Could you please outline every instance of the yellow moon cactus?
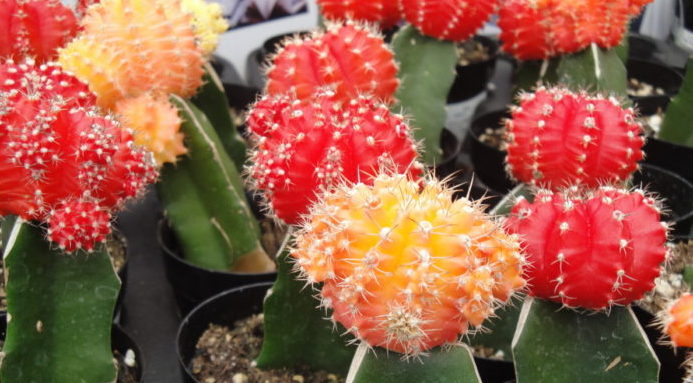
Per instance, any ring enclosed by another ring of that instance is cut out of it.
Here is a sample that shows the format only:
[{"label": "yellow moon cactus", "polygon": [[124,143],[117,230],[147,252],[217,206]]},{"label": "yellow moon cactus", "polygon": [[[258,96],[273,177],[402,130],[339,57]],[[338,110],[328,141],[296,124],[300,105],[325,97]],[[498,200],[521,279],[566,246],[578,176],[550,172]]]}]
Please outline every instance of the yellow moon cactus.
[{"label": "yellow moon cactus", "polygon": [[137,145],[143,146],[153,153],[158,165],[168,162],[174,163],[178,155],[185,154],[187,151],[183,143],[184,136],[180,131],[181,120],[178,115],[177,109],[163,96],[153,96],[150,92],[140,96],[119,101],[116,105],[115,110],[123,124],[134,131],[134,140]]},{"label": "yellow moon cactus", "polygon": [[99,4],[89,7],[82,21],[83,32],[60,52],[59,59],[61,66],[89,85],[90,89],[97,94],[100,106],[112,109],[117,101],[129,97],[136,97],[144,93],[152,91],[164,94],[174,94],[184,97],[192,96],[202,82],[204,55],[198,44],[190,12],[185,11],[179,2],[163,0],[104,0]]},{"label": "yellow moon cactus", "polygon": [[292,254],[306,279],[312,283],[324,283],[321,294],[322,306],[333,309],[333,319],[341,323],[355,336],[371,346],[378,346],[409,355],[415,355],[432,347],[457,341],[458,337],[469,331],[469,325],[478,326],[491,315],[500,302],[506,302],[513,293],[526,285],[522,275],[523,259],[517,237],[506,233],[499,223],[484,213],[480,205],[463,198],[453,201],[453,190],[432,179],[416,182],[403,175],[379,174],[371,187],[361,183],[338,187],[326,194],[313,207],[297,237]]},{"label": "yellow moon cactus", "polygon": [[209,56],[217,48],[219,35],[227,30],[229,26],[223,17],[221,7],[218,3],[208,2],[204,0],[181,0],[183,10],[192,13],[194,30],[198,40],[198,44],[205,56]]}]

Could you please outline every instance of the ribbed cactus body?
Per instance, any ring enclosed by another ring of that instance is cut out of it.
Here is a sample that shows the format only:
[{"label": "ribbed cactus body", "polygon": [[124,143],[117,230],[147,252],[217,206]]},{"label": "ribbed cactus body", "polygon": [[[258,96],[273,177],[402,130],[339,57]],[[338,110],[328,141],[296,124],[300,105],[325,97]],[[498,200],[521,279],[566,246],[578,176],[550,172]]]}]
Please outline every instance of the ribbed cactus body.
[{"label": "ribbed cactus body", "polygon": [[687,293],[681,296],[670,304],[668,308],[659,315],[663,325],[665,334],[670,338],[673,347],[693,347],[693,294]]},{"label": "ribbed cactus body", "polygon": [[444,40],[463,41],[471,37],[490,17],[500,3],[499,0],[400,0],[400,8],[407,21],[420,30],[422,34]]},{"label": "ribbed cactus body", "polygon": [[139,0],[105,0],[100,3],[90,7],[82,20],[83,30],[78,37],[61,50],[59,60],[63,67],[88,84],[91,90],[97,94],[100,107],[113,108],[116,102],[127,97],[135,97],[150,91],[187,97],[192,96],[202,83],[204,56],[196,41],[197,37],[192,24],[192,15],[182,9],[179,3],[160,0],[151,1]]},{"label": "ribbed cactus body", "polygon": [[273,64],[267,71],[268,80],[266,88],[268,94],[288,94],[301,99],[306,99],[321,89],[331,88],[342,101],[355,98],[361,94],[371,94],[377,98],[387,101],[391,100],[398,86],[397,69],[393,54],[378,33],[364,25],[348,22],[343,25],[332,23],[325,32],[316,32],[309,36],[286,41],[273,60]]},{"label": "ribbed cactus body", "polygon": [[30,57],[40,62],[45,62],[56,59],[57,49],[69,41],[78,32],[78,22],[73,12],[58,0],[2,0],[0,4],[0,52],[0,58],[7,58],[22,59],[26,57]]},{"label": "ribbed cactus body", "polygon": [[317,192],[344,180],[368,182],[379,169],[385,167],[415,174],[420,170],[416,162],[416,148],[408,126],[402,117],[392,114],[386,105],[379,103],[369,96],[362,95],[343,103],[333,91],[323,91],[310,100],[302,101],[285,96],[266,96],[255,104],[249,116],[248,127],[257,143],[251,154],[251,164],[248,173],[255,189],[263,190],[273,214],[290,224],[299,223],[301,214],[306,213]]},{"label": "ribbed cactus body", "polygon": [[514,291],[525,285],[521,276],[523,261],[517,239],[509,235],[476,204],[466,199],[452,200],[452,190],[429,178],[422,183],[410,180],[407,176],[379,174],[371,187],[361,183],[341,186],[326,194],[311,208],[311,215],[297,235],[295,248],[291,254],[310,283],[324,283],[321,294],[323,306],[333,309],[333,319],[344,325],[349,332],[369,345],[382,347],[405,354],[417,354],[435,346],[454,342],[469,330],[469,325],[478,326],[491,315],[498,303],[507,301]]},{"label": "ribbed cactus body", "polygon": [[164,97],[147,93],[140,96],[119,101],[116,105],[115,111],[119,116],[120,121],[127,127],[133,130],[135,143],[144,147],[153,153],[155,159],[159,165],[168,162],[174,163],[178,155],[184,155],[187,151],[183,143],[184,135],[180,132],[181,122],[177,109]]},{"label": "ribbed cactus body", "polygon": [[377,24],[383,30],[387,30],[396,24],[401,18],[398,6],[398,0],[375,0],[371,1],[353,0],[318,0],[322,13],[327,19],[336,21],[345,20],[353,20],[363,22],[368,22]]},{"label": "ribbed cactus body", "polygon": [[557,194],[547,191],[539,191],[533,204],[522,198],[513,208],[508,224],[510,230],[521,237],[529,264],[524,275],[529,281],[531,295],[561,303],[569,307],[579,307],[596,310],[607,309],[613,305],[626,305],[642,297],[644,293],[652,289],[666,255],[666,225],[660,222],[660,213],[654,200],[638,191],[632,192],[604,186],[585,195],[579,195],[574,191]]},{"label": "ribbed cactus body", "polygon": [[[102,224],[104,214],[127,198],[135,196],[143,186],[155,180],[156,174],[151,155],[133,144],[130,132],[122,128],[113,120],[100,114],[94,105],[94,97],[82,83],[61,71],[58,66],[48,64],[35,67],[32,61],[16,64],[10,61],[0,65],[0,194],[0,215],[18,215],[26,219],[49,220],[52,238],[65,238],[57,243],[69,251],[80,248],[91,249],[95,241],[103,240],[102,231],[109,227]],[[86,211],[94,211],[96,215],[80,218]],[[80,222],[94,227],[73,227]]]},{"label": "ribbed cactus body", "polygon": [[574,184],[593,187],[603,183],[625,180],[637,167],[637,162],[643,158],[642,148],[644,141],[639,123],[635,119],[634,111],[630,108],[624,109],[616,99],[590,95],[584,92],[574,93],[562,88],[539,88],[536,92],[522,95],[519,107],[513,110],[511,119],[506,122],[508,153],[506,160],[508,171],[513,177],[522,182],[554,189]]}]

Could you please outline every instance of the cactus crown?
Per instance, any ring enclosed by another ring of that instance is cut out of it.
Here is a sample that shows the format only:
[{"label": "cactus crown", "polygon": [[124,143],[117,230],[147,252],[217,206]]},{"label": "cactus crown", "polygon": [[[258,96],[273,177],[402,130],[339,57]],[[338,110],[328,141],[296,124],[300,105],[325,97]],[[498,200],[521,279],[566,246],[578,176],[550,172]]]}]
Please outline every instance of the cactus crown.
[{"label": "cactus crown", "polygon": [[689,292],[683,294],[676,299],[670,302],[666,308],[658,313],[658,321],[663,330],[664,334],[669,338],[670,342],[673,347],[693,347],[693,295]]},{"label": "cactus crown", "polygon": [[399,0],[401,10],[406,20],[417,28],[422,34],[443,40],[464,41],[471,37],[490,17],[502,1],[499,0]]},{"label": "cactus crown", "polygon": [[667,225],[660,221],[660,212],[657,201],[640,190],[630,191],[605,186],[589,191],[581,191],[576,187],[556,193],[543,189],[537,193],[533,204],[521,198],[513,208],[508,223],[510,230],[522,238],[529,263],[525,276],[530,282],[530,295],[559,302],[568,307],[580,307],[595,310],[607,309],[613,305],[626,305],[641,298],[643,294],[653,288],[667,254]]},{"label": "cactus crown", "polygon": [[131,133],[123,129],[110,117],[101,115],[94,105],[95,99],[86,86],[54,65],[48,64],[37,66],[30,60],[17,64],[10,60],[0,65],[0,186],[3,197],[0,203],[0,215],[12,214],[49,223],[49,238],[68,251],[79,249],[91,250],[96,242],[101,242],[109,231],[109,210],[120,206],[124,199],[135,196],[145,184],[155,181],[156,171],[150,154],[133,145]]},{"label": "cactus crown", "polygon": [[382,347],[408,355],[416,355],[438,345],[455,342],[460,334],[468,333],[469,325],[478,326],[491,315],[500,302],[504,302],[525,283],[521,276],[523,260],[516,237],[508,234],[475,203],[465,199],[452,200],[453,191],[440,182],[428,177],[420,183],[404,175],[381,173],[375,177],[372,187],[362,183],[346,183],[324,194],[312,208],[296,238],[295,248],[291,253],[304,277],[311,283],[322,283],[322,306],[333,309],[333,319],[344,325],[349,332],[369,345]]},{"label": "cactus crown", "polygon": [[326,19],[338,21],[343,20],[352,20],[362,22],[374,23],[378,25],[381,30],[386,30],[394,26],[401,18],[396,0],[374,0],[370,1],[350,0],[318,0],[322,13]]},{"label": "cactus crown", "polygon": [[637,122],[632,108],[623,109],[616,98],[591,95],[585,92],[574,93],[564,88],[542,88],[533,93],[520,95],[520,105],[512,110],[512,118],[506,121],[506,140],[508,144],[506,163],[509,174],[521,182],[554,189],[573,184],[595,187],[603,183],[623,181],[637,168],[637,162],[643,158],[642,147],[644,143],[641,125]]}]

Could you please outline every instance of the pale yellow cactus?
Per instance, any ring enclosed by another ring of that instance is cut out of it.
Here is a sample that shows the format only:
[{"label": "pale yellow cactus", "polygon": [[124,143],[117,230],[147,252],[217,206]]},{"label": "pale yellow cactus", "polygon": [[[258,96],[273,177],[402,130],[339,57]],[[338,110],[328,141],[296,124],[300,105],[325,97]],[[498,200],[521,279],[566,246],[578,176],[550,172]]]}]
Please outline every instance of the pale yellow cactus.
[{"label": "pale yellow cactus", "polygon": [[123,125],[133,130],[135,143],[145,147],[154,154],[154,158],[160,166],[167,162],[174,163],[178,155],[184,155],[187,151],[183,143],[184,136],[180,131],[181,122],[176,109],[164,96],[157,96],[147,93],[137,97],[121,100],[116,105],[115,110]]},{"label": "pale yellow cactus", "polygon": [[203,0],[180,0],[184,10],[193,14],[193,23],[198,41],[198,44],[205,56],[209,56],[217,48],[219,35],[227,30],[229,26],[223,17],[221,6],[217,3],[209,3]]},{"label": "pale yellow cactus", "polygon": [[62,66],[88,85],[97,95],[100,106],[112,109],[119,100],[152,91],[163,94],[174,94],[184,97],[192,96],[202,83],[204,56],[196,35],[191,13],[184,10],[179,2],[168,0],[104,0],[99,4],[91,6],[82,21],[83,30],[78,37],[60,51],[59,61]]}]

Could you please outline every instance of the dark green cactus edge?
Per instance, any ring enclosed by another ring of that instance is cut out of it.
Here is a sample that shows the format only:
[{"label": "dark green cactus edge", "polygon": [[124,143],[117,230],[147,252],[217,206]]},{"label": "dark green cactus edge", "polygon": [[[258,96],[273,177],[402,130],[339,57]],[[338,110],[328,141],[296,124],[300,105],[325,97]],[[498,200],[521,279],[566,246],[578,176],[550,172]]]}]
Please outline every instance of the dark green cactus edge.
[{"label": "dark green cactus edge", "polygon": [[445,124],[446,116],[445,106],[447,101],[447,96],[455,78],[455,68],[458,60],[457,51],[454,43],[449,41],[443,41],[422,35],[418,30],[411,25],[407,25],[396,33],[392,41],[392,47],[395,53],[395,57],[399,64],[398,76],[401,82],[395,98],[399,101],[391,108],[396,114],[402,111],[412,118],[411,125],[415,128],[414,133],[415,138],[423,142],[424,148],[423,158],[426,164],[433,165],[440,160],[442,153],[440,146],[440,136]]},{"label": "dark green cactus edge", "polygon": [[621,97],[626,101],[627,93],[627,72],[623,62],[616,51],[599,48],[595,43],[592,46],[575,54],[563,56],[557,68],[558,82],[574,91],[585,90],[593,92],[601,92]]},{"label": "dark green cactus edge", "polygon": [[452,347],[448,349],[438,348],[430,350],[428,354],[416,358],[403,359],[403,355],[380,348],[369,349],[363,342],[355,353],[346,383],[461,383],[482,383],[476,367],[471,352],[467,346]]},{"label": "dark green cactus edge", "polygon": [[552,58],[544,60],[530,60],[521,62],[518,67],[515,73],[513,94],[516,95],[521,92],[532,92],[537,86],[544,85],[550,85],[558,83],[558,77],[557,68],[560,62],[560,58]]},{"label": "dark green cactus edge", "polygon": [[161,170],[161,179],[157,186],[167,217],[181,244],[185,258],[192,263],[202,267],[220,270],[230,270],[238,259],[246,254],[262,250],[259,240],[260,231],[246,200],[241,178],[234,164],[224,150],[219,138],[205,115],[190,102],[173,95],[170,101],[179,109],[179,114],[183,121],[182,128],[188,153],[175,164],[166,164]]},{"label": "dark green cactus edge", "polygon": [[658,137],[660,139],[687,146],[693,147],[693,106],[693,76],[693,57],[689,59],[687,66],[687,72],[685,76],[683,84],[677,96],[673,98],[667,109]]},{"label": "dark green cactus edge", "polygon": [[345,331],[340,325],[333,325],[326,317],[328,316],[323,309],[316,308],[319,302],[314,296],[318,293],[298,279],[298,274],[292,271],[292,264],[289,259],[288,246],[293,239],[289,231],[277,257],[277,279],[264,302],[264,339],[261,352],[256,361],[259,368],[269,368],[294,367],[302,365],[308,365],[315,370],[323,370],[345,376],[356,347],[346,345],[350,338],[342,335]]},{"label": "dark green cactus edge", "polygon": [[4,254],[7,282],[6,286],[8,305],[8,326],[3,350],[4,356],[0,370],[0,381],[7,383],[39,382],[44,383],[110,383],[116,381],[116,372],[110,343],[112,320],[120,283],[106,250],[101,246],[93,253],[65,254],[52,248],[45,239],[43,230],[31,223],[22,222],[13,218],[7,218],[3,224]]},{"label": "dark green cactus edge", "polygon": [[556,383],[657,383],[660,364],[644,333],[630,307],[611,307],[609,315],[602,313],[580,313],[567,309],[562,309],[560,304],[528,297],[524,302],[513,342],[513,353],[517,379],[517,383],[549,382]]},{"label": "dark green cactus edge", "polygon": [[204,67],[205,73],[203,78],[204,84],[191,99],[192,103],[202,111],[206,115],[221,141],[223,146],[237,168],[241,170],[245,163],[247,154],[247,148],[246,143],[239,133],[230,115],[228,101],[221,81],[210,63],[208,61]]}]

